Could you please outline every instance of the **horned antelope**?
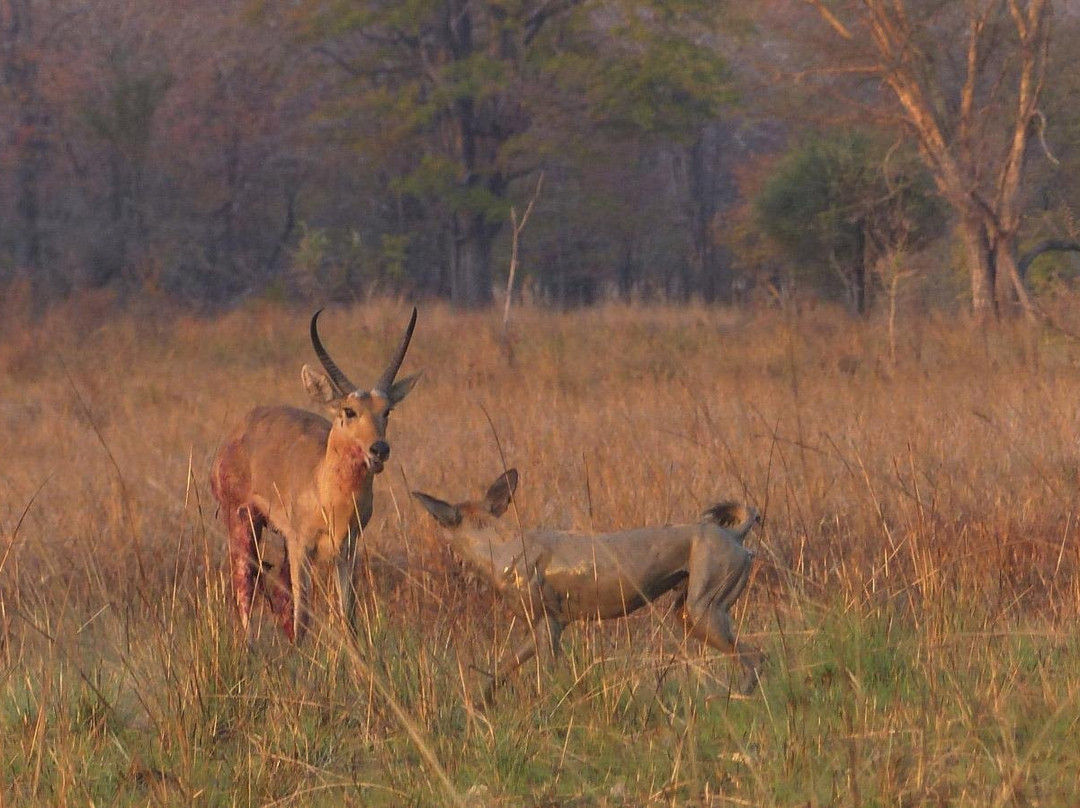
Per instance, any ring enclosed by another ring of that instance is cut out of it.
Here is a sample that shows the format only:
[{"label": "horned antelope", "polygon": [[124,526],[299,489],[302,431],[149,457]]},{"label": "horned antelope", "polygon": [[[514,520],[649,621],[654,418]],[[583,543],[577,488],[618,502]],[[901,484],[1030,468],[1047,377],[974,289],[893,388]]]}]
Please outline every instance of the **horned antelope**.
[{"label": "horned antelope", "polygon": [[746,587],[754,555],[742,545],[747,534],[760,520],[755,508],[725,501],[707,510],[698,524],[640,528],[596,535],[549,530],[521,531],[498,521],[508,508],[519,478],[514,468],[498,478],[480,500],[451,504],[421,492],[412,492],[443,529],[455,554],[501,594],[510,610],[532,627],[529,638],[499,659],[483,699],[490,702],[495,690],[511,672],[539,652],[558,656],[561,633],[571,621],[621,618],[670,591],[677,591],[677,604],[688,635],[738,658],[744,671],[738,690],[748,695],[757,684],[757,670],[764,656],[756,649],[736,643],[728,610]]},{"label": "horned antelope", "polygon": [[[319,338],[317,323],[321,310],[312,315],[309,337],[326,374],[304,365],[300,376],[311,398],[328,409],[332,419],[287,405],[252,409],[218,453],[212,467],[211,486],[220,508],[228,535],[231,576],[244,636],[249,638],[250,616],[257,585],[263,591],[289,639],[299,644],[306,632],[309,619],[313,567],[334,562],[341,612],[355,630],[355,566],[358,535],[372,517],[374,476],[382,471],[391,451],[385,436],[390,412],[412,389],[419,375],[395,381],[410,342],[418,315],[414,307],[406,332],[382,375],[369,391],[352,384],[331,358]],[[262,574],[258,544],[267,525],[284,536],[285,552],[278,582]]]}]

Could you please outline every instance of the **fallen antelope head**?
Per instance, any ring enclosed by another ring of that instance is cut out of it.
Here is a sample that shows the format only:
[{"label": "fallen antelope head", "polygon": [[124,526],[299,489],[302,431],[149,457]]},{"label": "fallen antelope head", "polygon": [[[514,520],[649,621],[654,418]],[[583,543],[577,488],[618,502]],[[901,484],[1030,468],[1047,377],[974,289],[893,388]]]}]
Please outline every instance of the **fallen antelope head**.
[{"label": "fallen antelope head", "polygon": [[501,595],[510,610],[532,627],[531,636],[500,659],[485,695],[485,702],[512,671],[541,651],[557,657],[562,630],[572,621],[621,618],[670,591],[676,592],[678,609],[688,635],[738,658],[744,672],[738,689],[747,695],[755,688],[762,656],[756,649],[737,643],[728,611],[747,585],[754,555],[742,545],[746,535],[761,520],[755,508],[725,501],[707,510],[698,524],[646,527],[611,533],[593,534],[548,530],[520,531],[499,519],[507,510],[519,480],[513,468],[495,480],[481,499],[453,504],[416,490],[413,495],[442,527],[454,553]]}]

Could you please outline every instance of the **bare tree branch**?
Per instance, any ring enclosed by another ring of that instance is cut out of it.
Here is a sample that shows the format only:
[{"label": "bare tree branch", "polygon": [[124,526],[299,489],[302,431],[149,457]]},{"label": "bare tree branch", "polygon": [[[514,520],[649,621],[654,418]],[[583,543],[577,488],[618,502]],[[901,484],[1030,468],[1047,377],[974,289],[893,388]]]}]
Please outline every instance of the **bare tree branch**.
[{"label": "bare tree branch", "polygon": [[585,0],[551,0],[529,15],[525,22],[525,33],[523,39],[524,44],[528,45],[542,29],[546,22],[562,13],[582,4]]},{"label": "bare tree branch", "polygon": [[850,31],[820,0],[806,0],[808,4],[814,7],[828,24],[844,39],[848,41],[855,39]]},{"label": "bare tree branch", "polygon": [[1027,273],[1035,259],[1048,252],[1080,252],[1080,242],[1068,239],[1047,239],[1038,243],[1023,254],[1017,263],[1017,269],[1021,278],[1026,279]]}]

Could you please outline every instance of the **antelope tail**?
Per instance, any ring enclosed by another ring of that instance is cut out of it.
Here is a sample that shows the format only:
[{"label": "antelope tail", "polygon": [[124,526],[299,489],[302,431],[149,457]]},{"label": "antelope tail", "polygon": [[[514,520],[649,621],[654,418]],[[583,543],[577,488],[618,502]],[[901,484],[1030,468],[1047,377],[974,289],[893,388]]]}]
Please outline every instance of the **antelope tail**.
[{"label": "antelope tail", "polygon": [[711,522],[732,532],[735,538],[741,543],[752,528],[761,521],[758,511],[754,507],[727,500],[716,504],[703,513],[702,520],[706,522]]}]

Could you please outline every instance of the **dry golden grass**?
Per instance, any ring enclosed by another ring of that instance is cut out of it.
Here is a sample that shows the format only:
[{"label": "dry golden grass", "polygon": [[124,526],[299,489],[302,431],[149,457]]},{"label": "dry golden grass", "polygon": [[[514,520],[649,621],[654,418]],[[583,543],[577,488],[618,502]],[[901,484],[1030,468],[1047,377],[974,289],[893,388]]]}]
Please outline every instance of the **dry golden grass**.
[{"label": "dry golden grass", "polygon": [[[0,801],[249,803],[700,804],[1070,804],[1080,799],[1080,752],[1072,751],[1080,695],[1080,550],[1075,526],[1080,478],[1080,346],[1059,335],[1015,324],[982,331],[927,316],[902,323],[893,364],[883,328],[821,310],[793,317],[771,312],[609,307],[574,314],[516,311],[509,363],[495,315],[463,315],[424,305],[404,372],[424,369],[422,383],[394,414],[388,470],[376,482],[376,511],[367,537],[374,563],[358,652],[331,625],[298,652],[286,647],[267,618],[254,652],[245,653],[234,633],[220,528],[206,481],[215,447],[248,407],[273,401],[307,406],[298,369],[312,358],[305,314],[252,307],[209,322],[178,315],[114,314],[108,304],[83,301],[32,325],[5,320],[0,355]],[[728,662],[684,643],[655,615],[571,632],[567,658],[554,670],[525,674],[488,716],[471,709],[479,677],[511,627],[503,609],[458,572],[407,491],[417,488],[452,499],[475,495],[502,470],[502,458],[523,473],[518,502],[523,524],[603,530],[692,519],[715,500],[732,497],[756,504],[767,520],[751,541],[762,562],[738,612],[742,630],[771,654],[762,694],[747,703],[727,699]],[[354,379],[373,379],[408,313],[405,304],[386,304],[324,314],[321,331],[332,353]]]}]

